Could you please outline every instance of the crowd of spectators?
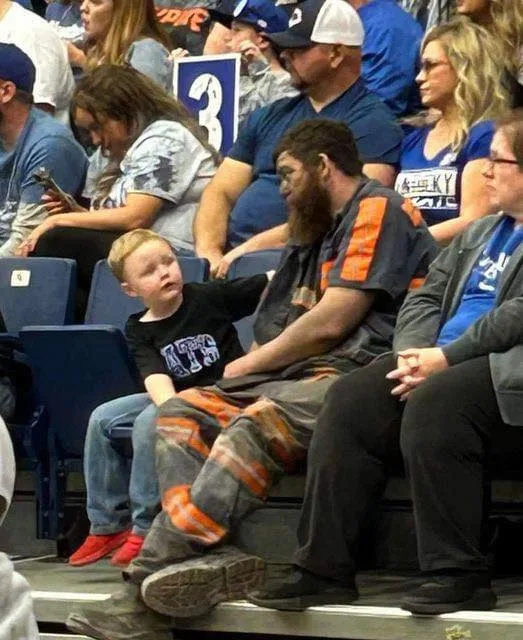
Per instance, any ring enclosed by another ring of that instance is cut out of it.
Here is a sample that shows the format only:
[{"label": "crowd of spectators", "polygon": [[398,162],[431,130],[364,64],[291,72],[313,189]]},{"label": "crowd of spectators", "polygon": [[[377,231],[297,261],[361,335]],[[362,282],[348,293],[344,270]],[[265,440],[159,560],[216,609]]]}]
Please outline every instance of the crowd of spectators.
[{"label": "crowd of spectators", "polygon": [[[142,298],[147,310],[130,318],[125,331],[148,393],[112,401],[93,411],[88,427],[84,462],[91,533],[70,559],[72,565],[90,564],[116,550],[112,563],[124,567],[124,589],[95,609],[73,612],[69,627],[91,637],[169,637],[170,619],[205,614],[218,602],[247,594],[254,604],[298,611],[312,605],[351,602],[357,598],[354,552],[363,519],[381,495],[390,461],[403,458],[412,489],[420,567],[432,577],[402,603],[415,613],[439,613],[496,606],[480,534],[484,511],[482,480],[491,445],[501,428],[512,432],[523,425],[523,380],[521,376],[523,273],[523,115],[518,109],[523,99],[523,0],[301,0],[224,0],[174,8],[167,0],[63,0],[49,3],[42,18],[28,1],[0,0],[0,256],[72,257],[78,264],[77,318],[82,319],[95,263],[104,257],[127,293]],[[228,545],[229,534],[266,498],[271,486],[308,453],[308,478],[293,568],[287,577],[262,586],[263,561]],[[207,132],[173,94],[173,69],[178,57],[239,53],[239,133],[232,147],[218,152],[208,141]],[[267,248],[283,249],[277,274],[229,282],[225,279],[232,263],[246,253]],[[213,281],[202,285],[183,284],[176,256],[207,258]],[[111,429],[132,422],[135,454],[131,469],[111,444]],[[244,354],[232,323],[258,308],[254,346]],[[179,11],[177,28],[165,31],[166,11]],[[43,170],[57,183],[59,190],[40,178]]]}]

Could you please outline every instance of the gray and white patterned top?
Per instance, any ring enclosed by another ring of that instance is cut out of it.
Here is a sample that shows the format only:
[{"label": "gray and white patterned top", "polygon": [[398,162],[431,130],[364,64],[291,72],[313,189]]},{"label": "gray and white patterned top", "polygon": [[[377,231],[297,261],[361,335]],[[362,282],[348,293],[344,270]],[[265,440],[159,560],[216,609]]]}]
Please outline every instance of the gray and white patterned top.
[{"label": "gray and white patterned top", "polygon": [[256,109],[267,105],[277,100],[298,95],[298,90],[292,86],[290,74],[283,69],[277,72],[272,70],[268,63],[261,61],[255,60],[248,65],[247,72],[241,74],[240,79],[239,120],[240,127],[248,116]]},{"label": "gray and white patterned top", "polygon": [[[142,193],[160,198],[165,202],[151,228],[164,237],[176,248],[194,250],[192,224],[203,191],[216,171],[216,167],[211,155],[194,136],[191,132],[178,122],[165,120],[158,120],[147,127],[129,149],[120,165],[121,174],[112,186],[109,194],[106,198],[96,201],[95,208],[114,208],[124,206],[130,193]],[[97,181],[93,175],[100,164],[101,157],[97,152],[93,157],[89,173],[90,197],[96,196],[91,186]]]}]

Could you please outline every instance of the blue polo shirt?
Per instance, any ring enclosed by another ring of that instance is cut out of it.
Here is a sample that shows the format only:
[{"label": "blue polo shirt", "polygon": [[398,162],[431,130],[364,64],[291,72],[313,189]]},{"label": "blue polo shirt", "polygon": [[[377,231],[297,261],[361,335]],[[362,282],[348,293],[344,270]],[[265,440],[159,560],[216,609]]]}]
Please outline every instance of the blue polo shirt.
[{"label": "blue polo shirt", "polygon": [[255,234],[283,223],[288,219],[285,202],[279,193],[279,179],[276,174],[273,159],[273,152],[281,138],[288,130],[301,121],[309,119],[327,118],[344,122],[350,127],[355,138],[360,156],[364,163],[394,164],[398,162],[402,136],[401,128],[395,123],[393,114],[377,97],[366,88],[363,80],[359,79],[347,90],[318,113],[313,108],[308,97],[302,94],[292,98],[286,98],[254,111],[244,124],[237,140],[228,155],[232,159],[248,164],[253,168],[253,180],[238,198],[229,218],[228,243],[231,247],[237,246]]},{"label": "blue polo shirt", "polygon": [[400,171],[396,179],[395,190],[412,201],[422,214],[426,223],[430,226],[459,216],[461,200],[461,181],[464,168],[469,161],[488,157],[495,126],[492,121],[484,121],[473,126],[459,151],[455,152],[447,146],[432,158],[427,158],[424,150],[427,137],[433,125],[415,129],[404,138],[400,158]]},{"label": "blue polo shirt", "polygon": [[366,32],[362,50],[362,75],[368,88],[387,104],[396,116],[401,116],[415,112],[422,108],[418,88],[414,80],[419,70],[420,44],[424,33],[420,24],[408,13],[398,5],[396,0],[373,0],[357,10]]}]

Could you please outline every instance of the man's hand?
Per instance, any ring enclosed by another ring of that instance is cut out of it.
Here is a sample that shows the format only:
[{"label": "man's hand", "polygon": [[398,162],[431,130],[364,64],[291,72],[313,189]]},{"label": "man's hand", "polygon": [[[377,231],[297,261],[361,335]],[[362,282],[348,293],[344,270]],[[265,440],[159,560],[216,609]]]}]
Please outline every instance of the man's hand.
[{"label": "man's hand", "polygon": [[247,375],[254,372],[253,370],[251,352],[227,364],[224,370],[223,378],[233,378]]},{"label": "man's hand", "polygon": [[441,348],[424,348],[420,349],[409,349],[398,353],[398,357],[397,368],[387,374],[387,379],[392,380],[399,380],[400,384],[395,387],[391,390],[392,395],[399,395],[401,400],[405,400],[413,389],[423,382],[429,376],[448,367],[448,362]]},{"label": "man's hand", "polygon": [[225,254],[221,259],[215,274],[213,274],[215,278],[222,279],[226,278],[230,267],[233,262],[242,255],[243,255],[243,251],[239,250],[239,247],[236,247]]},{"label": "man's hand", "polygon": [[212,278],[215,278],[219,268],[221,261],[224,257],[222,252],[218,249],[205,249],[200,250],[196,247],[196,255],[201,258],[207,259],[210,264],[210,274]]}]

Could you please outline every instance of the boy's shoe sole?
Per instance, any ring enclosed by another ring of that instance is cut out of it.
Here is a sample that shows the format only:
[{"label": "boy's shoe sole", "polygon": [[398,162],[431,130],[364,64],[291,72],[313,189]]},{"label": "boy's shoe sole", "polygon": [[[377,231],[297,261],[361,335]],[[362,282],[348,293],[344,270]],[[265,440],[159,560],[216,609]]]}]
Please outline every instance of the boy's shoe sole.
[{"label": "boy's shoe sole", "polygon": [[150,576],[143,582],[141,590],[142,597],[147,606],[161,614],[177,618],[194,617],[206,614],[220,602],[243,599],[248,591],[258,588],[264,580],[265,564],[259,557],[246,554],[232,547],[225,547],[204,556],[175,564]]},{"label": "boy's shoe sole", "polygon": [[495,608],[497,601],[497,595],[489,588],[477,588],[472,597],[467,600],[459,602],[420,602],[415,599],[411,600],[407,597],[402,600],[401,609],[409,611],[414,614],[429,615],[437,615],[457,612],[460,611],[490,610]]},{"label": "boy's shoe sole", "polygon": [[257,597],[256,592],[248,594],[247,600],[251,603],[261,607],[285,611],[303,611],[310,607],[314,607],[328,605],[347,605],[358,599],[359,595],[356,589],[349,589],[345,590],[341,589],[326,590],[316,594],[305,595],[283,598],[261,598]]}]

